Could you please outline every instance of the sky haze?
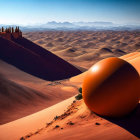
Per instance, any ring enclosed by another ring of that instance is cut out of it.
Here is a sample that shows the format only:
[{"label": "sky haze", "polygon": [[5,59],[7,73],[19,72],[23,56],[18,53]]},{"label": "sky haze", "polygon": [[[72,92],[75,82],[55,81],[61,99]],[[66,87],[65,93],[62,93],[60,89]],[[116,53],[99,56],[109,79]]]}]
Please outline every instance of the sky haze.
[{"label": "sky haze", "polygon": [[81,21],[88,22],[103,21],[108,22],[112,22],[116,24],[140,24],[140,0],[0,0],[0,6],[1,4],[0,13],[0,24],[16,24],[23,25],[40,24],[45,23],[50,21],[63,22],[67,21],[70,22],[77,22]]}]

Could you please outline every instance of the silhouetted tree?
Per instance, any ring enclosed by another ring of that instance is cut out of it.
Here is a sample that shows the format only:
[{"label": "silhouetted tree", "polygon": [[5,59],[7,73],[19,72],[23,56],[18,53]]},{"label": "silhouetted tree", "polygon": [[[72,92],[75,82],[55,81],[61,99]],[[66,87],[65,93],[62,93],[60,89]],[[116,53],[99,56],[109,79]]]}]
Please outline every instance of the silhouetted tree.
[{"label": "silhouetted tree", "polygon": [[6,28],[5,27],[5,32],[8,33],[8,29]]},{"label": "silhouetted tree", "polygon": [[17,26],[15,29],[15,32],[17,32]]},{"label": "silhouetted tree", "polygon": [[16,25],[15,32],[21,32],[18,25],[17,27]]},{"label": "silhouetted tree", "polygon": [[2,27],[2,32],[4,32],[4,27]]},{"label": "silhouetted tree", "polygon": [[0,32],[12,33],[16,32],[14,33],[22,33],[20,29],[19,30],[19,26],[16,26],[15,30],[14,27],[9,27],[4,29],[4,27],[0,28]]},{"label": "silhouetted tree", "polygon": [[21,31],[19,29],[19,25],[17,28],[18,32]]},{"label": "silhouetted tree", "polygon": [[10,28],[6,28],[5,31],[7,33],[11,33],[11,28],[9,27]]},{"label": "silhouetted tree", "polygon": [[12,33],[14,33],[14,28],[12,26]]},{"label": "silhouetted tree", "polygon": [[11,33],[11,27],[9,27],[9,33]]}]

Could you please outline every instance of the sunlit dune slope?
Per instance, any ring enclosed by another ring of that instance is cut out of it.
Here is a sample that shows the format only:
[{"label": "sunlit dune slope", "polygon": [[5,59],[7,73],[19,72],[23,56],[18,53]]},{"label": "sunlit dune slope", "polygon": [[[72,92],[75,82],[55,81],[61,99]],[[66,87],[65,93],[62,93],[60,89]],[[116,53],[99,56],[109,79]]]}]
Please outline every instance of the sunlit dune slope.
[{"label": "sunlit dune slope", "polygon": [[[134,53],[130,53],[122,56],[119,58],[123,59],[133,65],[140,75],[140,65],[139,67],[140,59],[140,52],[132,52]],[[78,75],[71,78],[70,79],[71,82],[73,82],[81,84],[82,83],[84,78],[86,74],[86,72],[83,73]]]},{"label": "sunlit dune slope", "polygon": [[[21,136],[23,136],[27,134],[27,133],[32,131],[36,131],[36,129],[40,128],[48,123],[57,115],[61,115],[66,108],[71,104],[74,99],[73,97],[50,107],[41,111],[25,117],[6,124],[0,126],[0,139],[5,140],[11,138],[15,140],[19,140]],[[8,136],[7,134],[8,132]]]},{"label": "sunlit dune slope", "polygon": [[48,139],[52,140],[59,139],[65,140],[69,139],[78,140],[76,139],[84,140],[88,140],[92,139],[103,140],[101,139],[108,140],[116,139],[123,140],[130,140],[128,139],[134,140],[138,140],[139,134],[139,121],[138,117],[140,113],[140,106],[136,109],[134,113],[127,117],[117,120],[115,120],[107,118],[103,118],[90,111],[85,105],[83,101],[84,100],[78,101],[77,101],[71,104],[64,113],[60,115],[55,119],[54,119],[48,123],[45,124],[47,125],[35,131],[30,132],[23,136],[23,138],[31,140],[41,140]]}]

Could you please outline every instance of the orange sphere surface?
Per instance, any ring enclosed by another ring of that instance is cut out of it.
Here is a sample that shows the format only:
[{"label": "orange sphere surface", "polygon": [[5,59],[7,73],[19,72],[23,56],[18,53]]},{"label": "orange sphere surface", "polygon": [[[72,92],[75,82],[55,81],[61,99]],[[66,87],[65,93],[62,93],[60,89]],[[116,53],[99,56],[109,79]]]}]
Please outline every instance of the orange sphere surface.
[{"label": "orange sphere surface", "polygon": [[126,115],[132,111],[138,104],[139,103],[140,83],[140,78],[138,73],[132,65],[125,61],[119,58],[113,57],[112,57],[100,61],[91,67],[88,71],[86,76],[85,77],[82,88],[82,93],[85,104],[87,105],[89,109],[98,114],[103,116],[114,117],[120,117]]}]

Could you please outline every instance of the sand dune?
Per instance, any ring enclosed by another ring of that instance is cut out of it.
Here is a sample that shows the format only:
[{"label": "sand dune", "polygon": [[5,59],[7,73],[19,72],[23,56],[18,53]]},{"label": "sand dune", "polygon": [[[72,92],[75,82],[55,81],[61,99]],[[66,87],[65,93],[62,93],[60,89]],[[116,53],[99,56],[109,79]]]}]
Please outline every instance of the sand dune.
[{"label": "sand dune", "polygon": [[[32,32],[24,33],[24,36],[46,49],[47,49],[57,55],[64,59],[72,64],[82,67],[86,68],[87,69],[93,65],[93,64],[102,59],[111,56],[119,57],[128,53],[134,52],[135,51],[139,51],[140,47],[140,32],[134,31],[46,31],[42,32]],[[41,40],[41,42],[38,41]],[[51,45],[46,45],[49,44]]]},{"label": "sand dune", "polygon": [[[128,139],[136,140],[140,137],[139,132],[139,105],[135,112],[128,117],[117,121],[100,117],[88,110],[82,100],[74,102],[75,98],[71,96],[78,94],[78,89],[82,84],[83,79],[86,74],[86,70],[95,63],[100,60],[107,57],[119,57],[131,63],[137,70],[140,75],[140,53],[134,51],[139,51],[140,47],[139,46],[140,32],[116,31],[99,31],[95,32],[89,31],[47,31],[45,32],[36,32],[24,33],[25,38],[9,41],[0,38],[1,43],[0,46],[1,47],[0,56],[2,60],[0,60],[0,102],[2,103],[0,106],[0,123],[4,125],[0,125],[0,139],[5,140],[11,139],[17,140],[21,138],[36,140],[51,139],[88,139],[117,139],[121,140]],[[67,78],[72,76],[75,76],[69,79],[56,81],[45,81],[48,80],[53,80]],[[74,66],[70,65],[67,61],[73,64]],[[85,72],[81,73],[78,69]],[[58,55],[59,57],[55,56],[54,54]],[[59,76],[58,73],[62,73]]]},{"label": "sand dune", "polygon": [[72,102],[74,99],[73,97],[62,102],[48,108],[36,113],[26,117],[8,123],[0,126],[0,139],[5,140],[11,138],[15,140],[19,140],[20,138],[21,137],[33,131],[36,131],[36,129],[40,129],[41,127],[46,125],[46,123],[48,123],[57,115],[61,115],[61,112],[62,114]]},{"label": "sand dune", "polygon": [[48,139],[55,140],[56,138],[59,139],[63,139],[65,140],[70,139],[74,139],[74,140],[78,139],[82,140],[89,139],[96,139],[100,140],[104,139],[109,140],[115,139],[124,140],[132,139],[130,140],[137,140],[140,135],[138,130],[139,124],[136,123],[140,120],[135,116],[139,116],[140,108],[136,110],[137,111],[130,116],[131,117],[125,118],[124,118],[118,121],[116,119],[115,121],[107,118],[104,118],[100,117],[88,110],[83,101],[78,101],[71,104],[64,113],[51,121],[45,126],[40,129],[28,134],[24,136],[25,140],[27,138],[30,140],[36,140],[41,139],[39,140]]},{"label": "sand dune", "polygon": [[[132,52],[134,53],[127,54],[120,57],[120,58],[125,60],[132,64],[139,73],[140,73],[140,68],[138,64],[139,62],[140,64],[139,55],[140,57],[140,52]],[[79,87],[83,81],[84,77],[86,74],[86,72],[85,72],[81,74],[71,78],[70,79],[71,82],[79,83]]]},{"label": "sand dune", "polygon": [[[29,108],[35,109],[33,108],[45,100],[49,100],[49,95],[46,95],[38,91],[36,91],[32,89],[18,84],[8,79],[1,74],[0,75],[0,124],[6,123],[8,120],[9,118],[9,121],[22,117],[23,115],[23,113],[17,114],[20,112],[23,112],[23,109],[25,112],[30,111]],[[24,116],[26,114],[26,115],[30,113],[25,113],[24,112]],[[28,108],[26,107],[27,105],[28,107]],[[29,112],[31,113],[32,112],[34,111]]]},{"label": "sand dune", "polygon": [[[20,118],[36,112],[55,104],[76,94],[77,92],[77,86],[71,83],[70,84],[68,80],[60,81],[56,81],[52,82],[43,80],[31,75],[24,72],[11,65],[8,64],[3,61],[0,60],[0,124],[6,123]],[[67,87],[67,86],[72,89],[66,92],[65,93],[66,89],[62,87]]]},{"label": "sand dune", "polygon": [[1,47],[0,55],[0,59],[1,59],[9,63],[26,72],[33,75],[46,80],[51,80],[51,81],[55,80],[59,80],[68,78],[76,75],[81,73],[80,70],[79,70],[72,65],[67,62],[59,57],[48,51],[39,46],[24,38],[13,39],[13,41],[8,40],[1,37],[0,40],[0,49]]},{"label": "sand dune", "polygon": [[[9,137],[15,139],[15,140],[20,138],[23,139],[39,140],[48,139],[65,139],[63,140],[70,139],[96,139],[113,139],[128,140],[128,139],[137,140],[139,136],[140,138],[139,131],[139,125],[140,127],[139,121],[140,109],[138,105],[138,108],[131,115],[121,119],[117,120],[116,120],[100,117],[92,112],[89,111],[81,99],[81,101],[74,101],[74,98],[69,98],[71,99],[66,100],[46,109],[39,112],[12,122],[0,126],[0,138],[4,140],[8,139]],[[84,76],[86,72],[78,76],[71,78],[70,81],[75,83],[82,83],[82,79]],[[129,60],[130,63],[136,67],[139,68],[139,57]],[[131,54],[123,56],[120,58],[125,59],[139,54],[137,53],[131,53]],[[137,62],[137,65],[134,64]],[[66,86],[65,89],[67,88]],[[66,92],[69,90],[65,91]]]}]

